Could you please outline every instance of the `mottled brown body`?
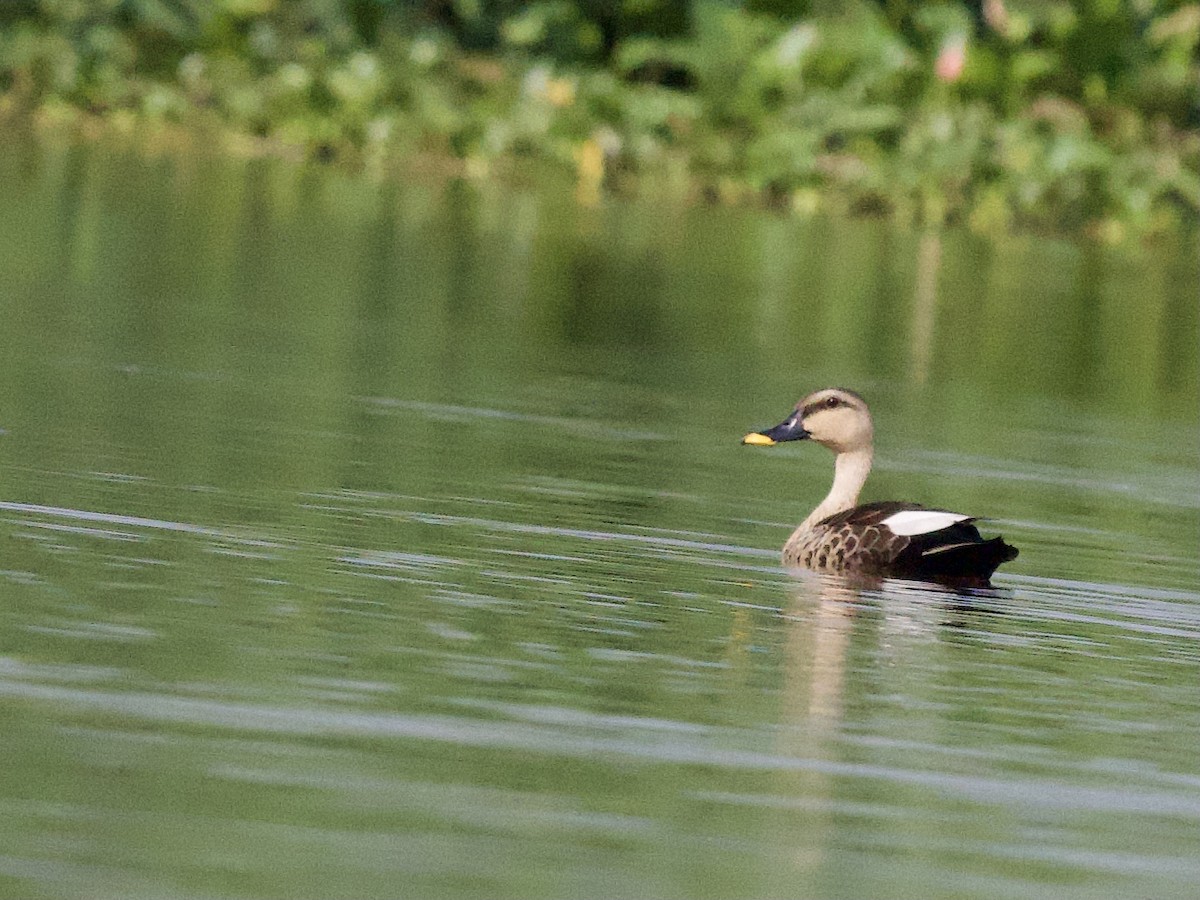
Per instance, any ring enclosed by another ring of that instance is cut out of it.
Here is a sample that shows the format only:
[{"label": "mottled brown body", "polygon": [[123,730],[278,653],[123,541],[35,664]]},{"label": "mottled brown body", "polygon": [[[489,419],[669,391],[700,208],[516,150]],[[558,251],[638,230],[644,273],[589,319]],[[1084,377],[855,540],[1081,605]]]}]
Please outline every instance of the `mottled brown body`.
[{"label": "mottled brown body", "polygon": [[895,535],[885,526],[872,526],[856,527],[852,525],[830,526],[819,523],[810,532],[792,537],[783,549],[783,563],[790,566],[799,565],[819,572],[861,572],[874,574],[884,572],[910,543],[910,538]]},{"label": "mottled brown body", "polygon": [[899,511],[923,509],[918,505],[884,501],[857,506],[827,517],[807,528],[802,526],[793,534],[784,548],[783,558],[786,565],[801,565],[818,571],[833,572],[859,572],[877,574],[889,571],[913,543],[913,537],[894,534],[883,522]]}]

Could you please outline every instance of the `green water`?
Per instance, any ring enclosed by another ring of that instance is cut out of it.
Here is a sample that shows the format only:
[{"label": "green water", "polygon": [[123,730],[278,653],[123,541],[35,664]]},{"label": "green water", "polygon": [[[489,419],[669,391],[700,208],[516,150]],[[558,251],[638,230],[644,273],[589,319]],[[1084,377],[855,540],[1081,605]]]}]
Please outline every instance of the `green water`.
[{"label": "green water", "polygon": [[[265,164],[152,158],[101,147],[42,148],[0,143],[0,653],[0,895],[17,898],[522,898],[1193,897],[1200,874],[1200,264],[1192,241],[1121,254],[1031,238],[997,247],[954,235],[920,238],[884,226],[648,204],[586,210],[530,192],[461,185],[377,185],[336,173]],[[829,486],[831,460],[821,447],[741,448],[744,431],[777,422],[802,393],[832,383],[860,389],[876,411],[877,461],[866,499],[904,498],[979,514],[1022,551],[986,593],[967,597],[898,582],[873,590],[779,569],[778,546]]]}]

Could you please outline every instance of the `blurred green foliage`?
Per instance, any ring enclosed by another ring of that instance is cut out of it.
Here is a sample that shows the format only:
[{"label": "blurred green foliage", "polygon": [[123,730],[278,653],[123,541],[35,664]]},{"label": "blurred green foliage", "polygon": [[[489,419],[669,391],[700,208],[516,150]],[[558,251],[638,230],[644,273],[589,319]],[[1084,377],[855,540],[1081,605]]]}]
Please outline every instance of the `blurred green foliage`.
[{"label": "blurred green foliage", "polygon": [[1167,0],[986,0],[979,2],[772,0],[669,2],[665,0],[344,0],[13,0],[0,6],[0,115],[34,114],[40,123],[98,119],[128,131],[149,126],[213,129],[233,142],[251,140],[261,150],[352,161],[384,174],[430,158],[471,174],[486,174],[524,157],[552,161],[595,192],[657,186],[733,202],[760,201],[803,211],[846,210],[929,224],[957,221],[989,235],[1017,229],[1083,230],[1104,239],[1151,235],[1194,223],[1200,211],[1199,3]]}]

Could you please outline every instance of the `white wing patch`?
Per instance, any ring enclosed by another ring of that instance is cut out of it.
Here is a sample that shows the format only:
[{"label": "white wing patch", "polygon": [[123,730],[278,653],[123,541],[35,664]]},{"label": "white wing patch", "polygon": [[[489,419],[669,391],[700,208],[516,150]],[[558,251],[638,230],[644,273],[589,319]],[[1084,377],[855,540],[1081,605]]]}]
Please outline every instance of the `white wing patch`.
[{"label": "white wing patch", "polygon": [[912,536],[934,532],[948,527],[958,522],[968,520],[973,517],[962,514],[933,510],[906,510],[895,513],[882,521],[894,534],[902,536]]}]

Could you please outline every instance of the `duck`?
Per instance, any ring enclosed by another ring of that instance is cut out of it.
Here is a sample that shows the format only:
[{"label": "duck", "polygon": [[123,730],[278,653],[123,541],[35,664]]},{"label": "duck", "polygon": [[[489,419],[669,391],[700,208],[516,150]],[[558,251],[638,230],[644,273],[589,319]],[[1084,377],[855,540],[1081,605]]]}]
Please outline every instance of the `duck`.
[{"label": "duck", "polygon": [[835,453],[833,484],[828,494],[792,533],[781,551],[784,565],[818,571],[939,582],[956,581],[986,585],[998,566],[1017,557],[1019,551],[999,537],[984,539],[974,524],[974,516],[907,502],[887,501],[858,504],[859,495],[872,468],[874,449],[874,425],[867,403],[859,393],[843,388],[824,388],[802,398],[788,418],[772,428],[745,434],[742,445],[769,446],[788,441],[812,440]]}]

